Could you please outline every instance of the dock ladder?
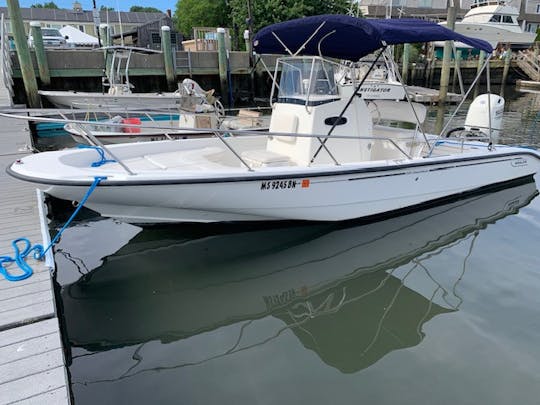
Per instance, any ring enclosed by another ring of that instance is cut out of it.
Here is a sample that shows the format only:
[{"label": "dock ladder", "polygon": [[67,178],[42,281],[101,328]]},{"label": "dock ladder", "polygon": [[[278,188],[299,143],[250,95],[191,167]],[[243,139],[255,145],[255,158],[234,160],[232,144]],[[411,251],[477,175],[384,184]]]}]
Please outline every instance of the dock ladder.
[{"label": "dock ladder", "polygon": [[192,67],[191,50],[186,50],[188,51],[178,51],[176,52],[176,56],[174,59],[173,57],[175,73],[177,69],[178,68],[183,70],[186,69],[189,73],[189,77],[192,78]]},{"label": "dock ladder", "polygon": [[8,31],[3,12],[0,19],[0,39],[1,51],[0,49],[2,60],[1,64],[2,76],[2,83],[0,83],[0,91],[2,86],[7,90],[11,106],[13,106],[13,100],[14,94],[12,73],[13,75],[12,67],[12,63],[10,45]]}]

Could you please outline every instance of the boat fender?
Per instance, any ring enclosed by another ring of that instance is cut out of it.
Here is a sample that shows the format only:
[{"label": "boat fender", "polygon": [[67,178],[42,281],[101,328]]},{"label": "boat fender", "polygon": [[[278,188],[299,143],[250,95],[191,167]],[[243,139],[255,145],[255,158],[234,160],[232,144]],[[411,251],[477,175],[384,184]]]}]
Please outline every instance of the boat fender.
[{"label": "boat fender", "polygon": [[141,119],[137,117],[133,117],[133,118],[123,118],[121,123],[131,125],[128,127],[122,127],[122,132],[127,133],[140,133],[141,129],[136,127],[130,126],[133,125],[141,125]]}]

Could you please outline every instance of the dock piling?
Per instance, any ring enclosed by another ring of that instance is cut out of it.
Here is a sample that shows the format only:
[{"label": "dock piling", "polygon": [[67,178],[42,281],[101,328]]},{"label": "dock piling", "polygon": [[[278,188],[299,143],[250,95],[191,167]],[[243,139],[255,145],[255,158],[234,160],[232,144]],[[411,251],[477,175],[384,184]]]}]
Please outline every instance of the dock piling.
[{"label": "dock piling", "polygon": [[35,52],[38,68],[40,79],[43,85],[49,86],[51,82],[47,58],[43,41],[42,33],[41,28],[41,23],[33,20],[30,24],[31,33],[32,35]]},{"label": "dock piling", "polygon": [[33,65],[28,44],[18,0],[7,0],[7,4],[11,23],[12,31],[17,52],[17,55],[24,84],[28,106],[32,108],[40,108],[41,104],[38,92],[38,88]]},{"label": "dock piling", "polygon": [[408,79],[408,74],[409,60],[411,44],[409,43],[405,43],[404,46],[403,50],[402,65],[402,75],[403,83],[407,85]]},{"label": "dock piling", "polygon": [[167,81],[169,88],[175,85],[176,81],[176,73],[173,64],[173,57],[171,41],[171,35],[169,26],[161,26],[161,42],[164,61],[165,69],[165,73]]},{"label": "dock piling", "polygon": [[228,72],[227,63],[227,53],[225,41],[225,28],[217,28],[218,48],[218,56],[219,72],[221,92],[221,100],[225,106],[229,106],[228,99],[229,101],[228,92],[228,79],[227,70]]},{"label": "dock piling", "polygon": [[[484,51],[480,51],[478,60],[477,71],[477,75],[479,74],[483,67],[486,54]],[[474,91],[474,98],[476,98],[478,96],[480,88],[480,80],[478,80],[475,86]]]}]

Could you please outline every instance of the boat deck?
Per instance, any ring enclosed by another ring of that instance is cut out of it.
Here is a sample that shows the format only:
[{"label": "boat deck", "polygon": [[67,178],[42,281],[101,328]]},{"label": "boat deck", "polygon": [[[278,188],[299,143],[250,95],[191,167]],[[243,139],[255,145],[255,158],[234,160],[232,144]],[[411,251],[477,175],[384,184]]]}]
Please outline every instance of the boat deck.
[{"label": "boat deck", "polygon": [[[28,259],[27,263],[32,267],[34,274],[25,280],[12,283],[0,275],[0,404],[23,403],[48,404],[70,404],[69,388],[61,337],[55,304],[53,285],[50,268],[45,262]],[[33,243],[43,243],[42,229],[47,225],[42,223],[41,206],[36,189],[30,184],[17,181],[6,174],[5,168],[13,161],[31,152],[25,146],[31,142],[26,122],[0,117],[0,185],[2,189],[2,198],[0,202],[0,256],[14,256],[11,241],[19,237],[26,237]],[[0,90],[0,105],[9,105],[7,93],[2,83]],[[19,274],[15,265],[8,265],[8,270],[14,274]]]}]

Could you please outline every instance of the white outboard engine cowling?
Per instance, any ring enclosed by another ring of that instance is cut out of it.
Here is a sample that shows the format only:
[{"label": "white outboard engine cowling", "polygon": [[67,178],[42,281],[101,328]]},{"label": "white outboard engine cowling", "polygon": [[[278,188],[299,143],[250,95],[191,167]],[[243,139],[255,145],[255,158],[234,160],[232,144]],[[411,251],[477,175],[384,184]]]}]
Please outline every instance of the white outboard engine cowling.
[{"label": "white outboard engine cowling", "polygon": [[464,125],[466,130],[472,133],[478,132],[478,136],[490,136],[490,127],[489,122],[491,117],[491,141],[497,142],[502,123],[505,102],[504,98],[494,94],[482,94],[475,98],[471,104],[468,110]]}]

